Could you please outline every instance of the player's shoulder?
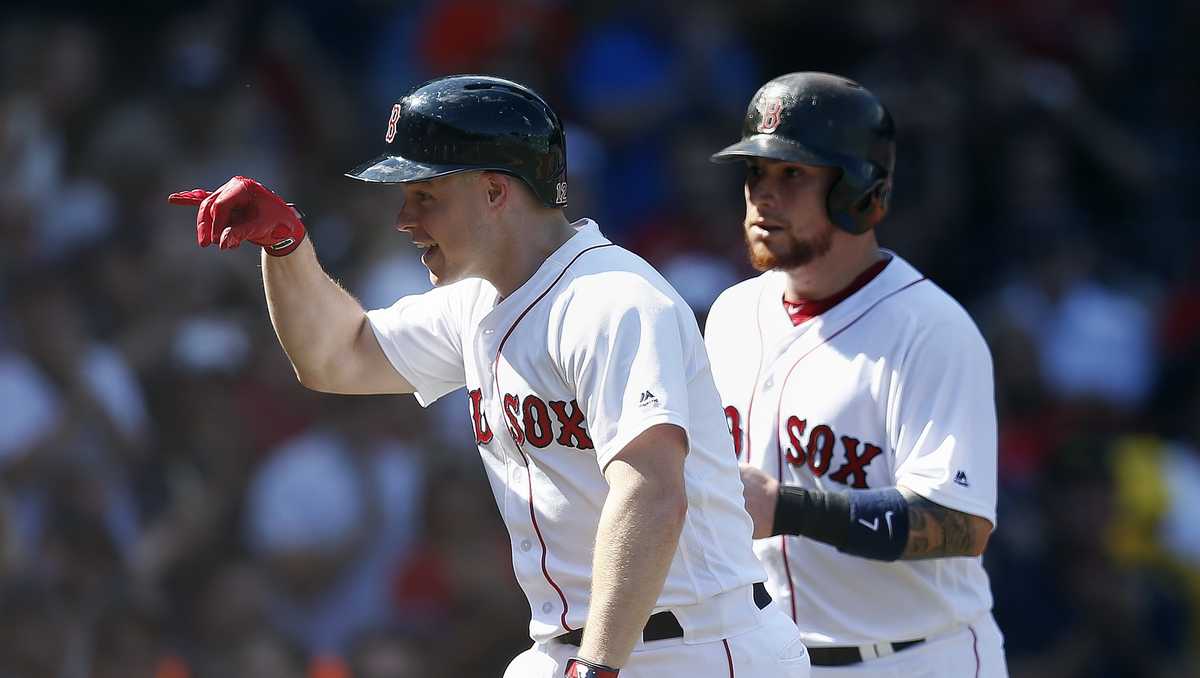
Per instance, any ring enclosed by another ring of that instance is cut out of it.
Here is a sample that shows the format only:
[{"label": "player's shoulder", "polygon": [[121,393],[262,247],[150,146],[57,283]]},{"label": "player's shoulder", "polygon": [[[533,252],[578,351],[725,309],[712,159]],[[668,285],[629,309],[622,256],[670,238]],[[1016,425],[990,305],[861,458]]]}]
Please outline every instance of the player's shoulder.
[{"label": "player's shoulder", "polygon": [[435,314],[464,321],[484,313],[494,305],[496,290],[488,281],[478,278],[468,278],[451,283],[436,286],[422,293],[401,297],[390,307],[371,312],[387,314],[402,312],[417,308],[424,308]]},{"label": "player's shoulder", "polygon": [[769,271],[737,283],[724,290],[711,305],[708,316],[710,320],[715,316],[723,316],[727,314],[734,314],[756,308],[760,296],[764,287],[775,283],[780,273]]},{"label": "player's shoulder", "polygon": [[891,265],[897,266],[895,273],[920,281],[904,289],[880,305],[879,311],[888,316],[895,327],[911,327],[915,336],[924,338],[937,337],[940,344],[972,344],[985,345],[982,335],[974,319],[960,302],[935,282],[919,273],[916,268],[896,255]]},{"label": "player's shoulder", "polygon": [[480,278],[467,278],[453,282],[435,286],[425,291],[402,298],[421,298],[440,301],[457,300],[461,299],[468,300],[475,299],[488,290],[494,290],[490,283]]},{"label": "player's shoulder", "polygon": [[572,263],[567,271],[562,300],[574,304],[587,304],[589,308],[599,311],[605,309],[618,309],[645,304],[687,305],[660,272],[638,255],[618,245],[610,245],[588,253]]}]

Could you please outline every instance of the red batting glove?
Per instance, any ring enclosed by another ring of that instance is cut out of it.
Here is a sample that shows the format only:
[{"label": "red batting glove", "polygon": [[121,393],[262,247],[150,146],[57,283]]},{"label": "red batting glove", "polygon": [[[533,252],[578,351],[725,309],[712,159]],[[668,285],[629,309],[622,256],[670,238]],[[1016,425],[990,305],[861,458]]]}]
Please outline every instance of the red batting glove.
[{"label": "red batting glove", "polygon": [[253,179],[236,176],[212,193],[202,189],[173,193],[167,198],[171,204],[198,206],[196,224],[198,244],[203,248],[216,243],[222,250],[236,248],[245,240],[263,247],[268,254],[279,257],[289,254],[297,248],[305,237],[306,230],[296,211],[280,197]]},{"label": "red batting glove", "polygon": [[568,661],[566,665],[564,674],[565,678],[618,678],[619,670],[609,667],[592,663],[577,657],[571,657]]}]

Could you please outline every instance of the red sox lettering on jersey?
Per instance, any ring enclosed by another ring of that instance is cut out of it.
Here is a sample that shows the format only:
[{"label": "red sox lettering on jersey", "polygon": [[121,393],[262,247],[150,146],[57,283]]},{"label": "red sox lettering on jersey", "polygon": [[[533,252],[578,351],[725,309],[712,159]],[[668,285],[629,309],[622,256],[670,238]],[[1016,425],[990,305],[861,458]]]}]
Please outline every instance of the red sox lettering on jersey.
[{"label": "red sox lettering on jersey", "polygon": [[[566,401],[544,399],[532,394],[523,397],[506,392],[503,396],[503,408],[509,431],[518,445],[526,443],[537,448],[545,448],[555,439],[559,445],[582,450],[593,450],[594,445],[587,431],[584,413],[577,400]],[[476,443],[483,445],[490,443],[494,435],[487,420],[486,414],[481,407],[482,391],[477,388],[469,391],[468,395]]]},{"label": "red sox lettering on jersey", "polygon": [[[868,489],[872,487],[867,481],[867,467],[883,450],[879,445],[847,435],[838,435],[828,424],[817,424],[806,437],[809,428],[807,420],[794,415],[788,415],[784,424],[784,433],[788,442],[784,449],[783,460],[798,472],[805,467],[815,478],[825,476],[834,463],[835,457],[840,453],[836,470],[828,476],[830,480],[857,489]],[[735,455],[740,459],[744,448],[744,435],[741,425],[742,416],[735,405],[725,406],[727,422],[734,441]]]}]

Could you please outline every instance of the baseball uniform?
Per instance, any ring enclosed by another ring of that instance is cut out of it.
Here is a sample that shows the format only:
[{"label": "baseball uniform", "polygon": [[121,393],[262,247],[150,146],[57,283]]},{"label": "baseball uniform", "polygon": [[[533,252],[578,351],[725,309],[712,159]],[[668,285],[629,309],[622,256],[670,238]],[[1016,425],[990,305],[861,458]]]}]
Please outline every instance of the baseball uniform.
[{"label": "baseball uniform", "polygon": [[[899,486],[948,508],[996,521],[996,426],[991,354],[970,317],[954,300],[897,255],[889,252],[890,260],[874,278],[823,313],[794,326],[782,303],[787,273],[772,270],[728,289],[715,303],[707,320],[706,341],[737,453],[743,461],[791,485],[824,492],[849,492]],[[813,667],[813,675],[1005,676],[1001,636],[991,617],[992,596],[979,556],[885,562],[850,555],[810,538],[781,535],[755,541],[755,550],[767,568],[771,595],[797,622],[809,647],[859,647],[864,660],[844,667]],[[894,642],[923,641],[897,651]],[[887,521],[874,527],[892,530]]]},{"label": "baseball uniform", "polygon": [[675,424],[687,431],[689,447],[684,469],[688,508],[678,547],[654,612],[669,612],[681,626],[682,637],[639,642],[621,675],[756,676],[808,676],[808,658],[796,631],[779,606],[754,595],[753,585],[766,577],[752,550],[750,518],[742,506],[741,485],[703,342],[689,307],[649,264],[605,239],[592,221],[576,222],[576,234],[542,264],[526,283],[502,300],[489,282],[473,278],[403,298],[390,307],[369,312],[368,319],[389,361],[410,382],[423,406],[464,386],[480,455],[511,541],[514,572],[530,603],[532,648],[514,661],[507,675],[556,677],[577,647],[560,642],[583,626],[588,614],[594,538],[608,488],[602,469],[640,432],[658,424]]}]

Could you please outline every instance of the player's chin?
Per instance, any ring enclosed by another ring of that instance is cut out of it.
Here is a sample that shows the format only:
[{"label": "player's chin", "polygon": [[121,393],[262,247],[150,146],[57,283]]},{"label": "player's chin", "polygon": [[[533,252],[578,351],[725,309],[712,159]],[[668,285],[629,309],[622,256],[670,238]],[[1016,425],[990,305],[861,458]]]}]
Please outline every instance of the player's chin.
[{"label": "player's chin", "polygon": [[466,276],[460,271],[453,271],[444,266],[435,268],[427,266],[430,282],[435,287],[448,285],[463,280]]},{"label": "player's chin", "polygon": [[760,272],[764,272],[776,269],[778,267],[779,259],[766,244],[760,241],[751,240],[747,242],[747,251],[749,262],[754,269]]},{"label": "player's chin", "polygon": [[421,263],[428,269],[430,282],[435,286],[444,285],[449,283],[452,276],[448,270],[447,263],[441,250],[435,246],[425,251],[421,258]]}]

